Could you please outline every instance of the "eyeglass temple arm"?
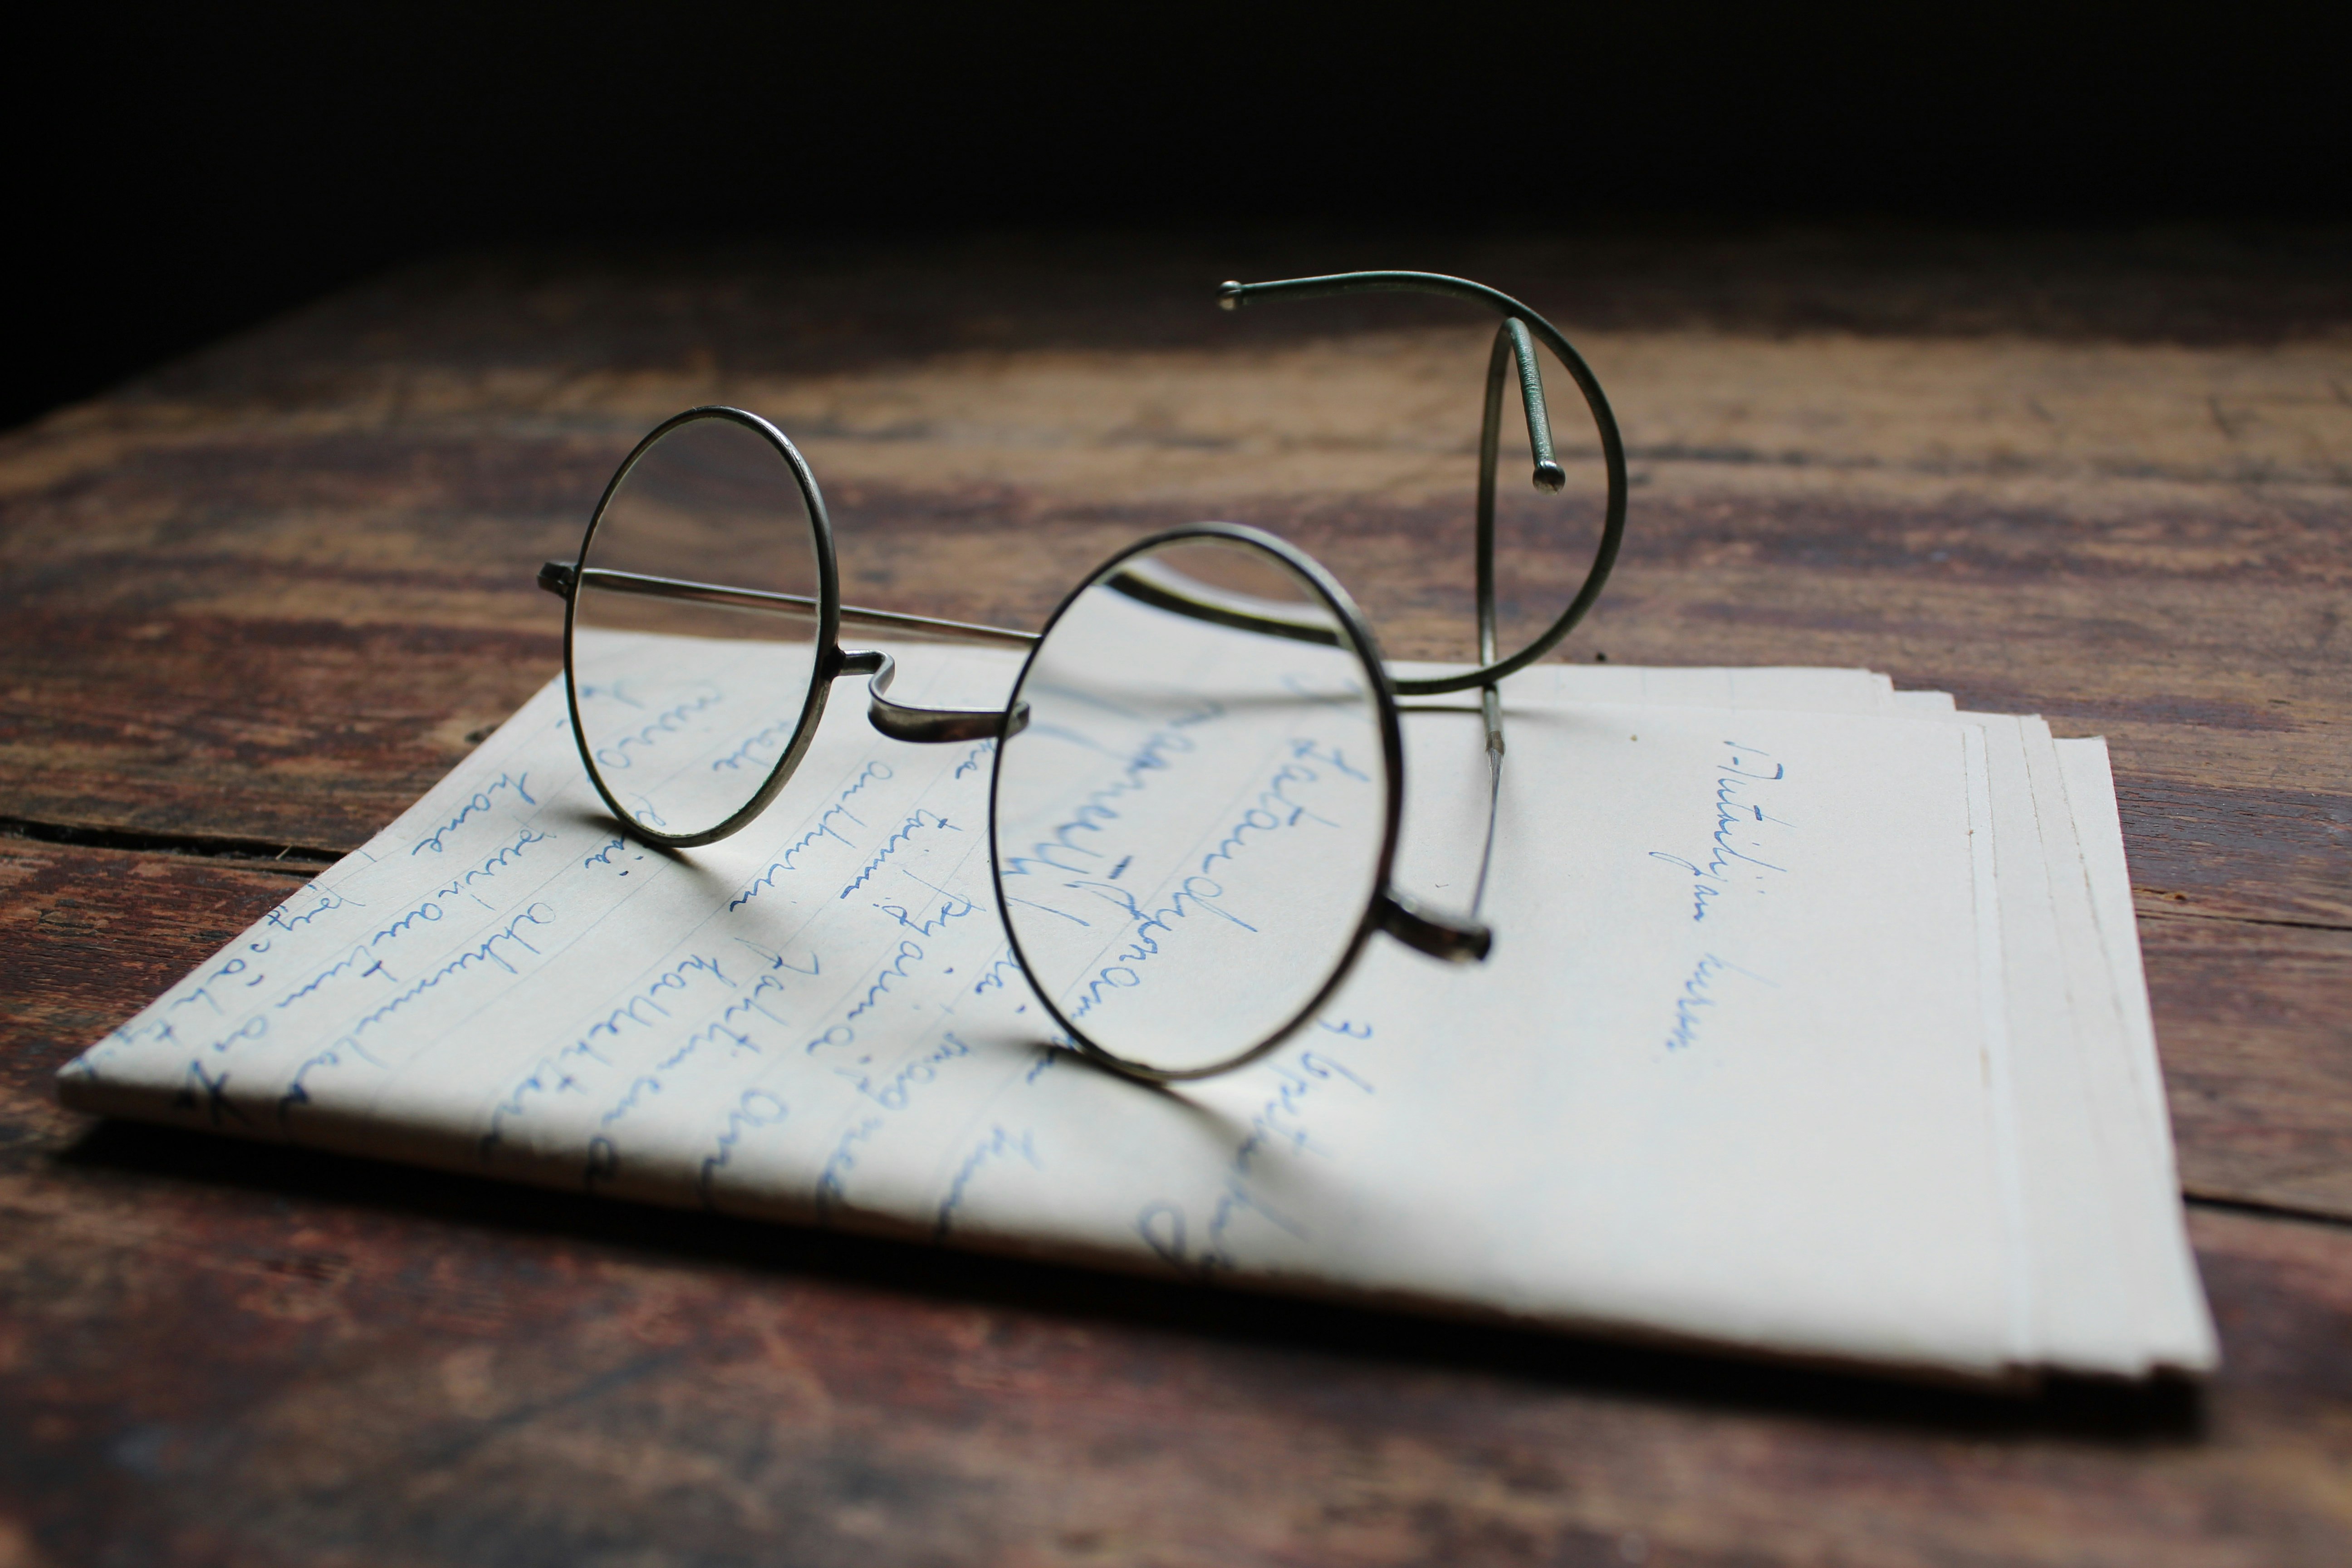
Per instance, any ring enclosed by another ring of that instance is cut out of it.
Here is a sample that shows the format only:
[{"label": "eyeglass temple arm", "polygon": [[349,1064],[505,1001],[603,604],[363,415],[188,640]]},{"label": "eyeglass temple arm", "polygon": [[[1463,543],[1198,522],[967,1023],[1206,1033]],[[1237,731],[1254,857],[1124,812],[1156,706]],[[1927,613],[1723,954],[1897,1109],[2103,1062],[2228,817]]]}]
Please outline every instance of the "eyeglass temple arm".
[{"label": "eyeglass temple arm", "polygon": [[[568,599],[583,585],[620,593],[712,605],[721,607],[799,619],[815,619],[820,608],[814,598],[598,568],[581,569],[570,563],[546,562],[536,578],[541,589]],[[1265,635],[1328,646],[1339,646],[1340,637],[1328,626],[1286,620],[1188,596],[1133,572],[1121,572],[1108,580],[1108,585],[1135,600],[1194,618]],[[953,636],[1025,647],[1035,644],[1036,633],[844,605],[839,612],[842,620],[884,631],[897,630]]]},{"label": "eyeglass temple arm", "polygon": [[1499,794],[1505,752],[1500,700],[1497,688],[1491,683],[1481,689],[1481,708],[1486,731],[1486,749],[1489,775],[1488,816],[1470,910],[1474,918],[1480,914],[1492,865],[1499,811]]},{"label": "eyeglass temple arm", "polygon": [[[1532,342],[1523,321],[1510,316],[1498,331],[1490,353],[1482,426],[1475,537],[1476,601],[1480,664],[1492,667],[1499,652],[1494,563],[1496,494],[1503,380],[1509,357],[1517,362],[1535,465],[1534,482],[1538,489],[1556,493],[1564,485],[1564,474],[1553,458],[1549,439],[1549,423]],[[1498,687],[1491,681],[1481,687],[1481,706],[1489,774],[1488,817],[1471,906],[1474,919],[1482,910],[1494,853],[1505,745]]]},{"label": "eyeglass temple arm", "polygon": [[1256,283],[1225,282],[1219,287],[1219,307],[1229,311],[1258,300],[1319,297],[1359,292],[1426,292],[1467,299],[1499,310],[1505,318],[1497,335],[1489,371],[1482,461],[1482,484],[1491,487],[1494,473],[1499,393],[1507,342],[1516,360],[1533,461],[1532,482],[1537,489],[1555,494],[1564,487],[1565,475],[1554,454],[1540,369],[1523,316],[1534,314],[1498,292],[1467,280],[1433,274],[1397,272],[1364,272]]},{"label": "eyeglass temple arm", "polygon": [[[635,595],[693,603],[801,620],[815,620],[822,607],[814,598],[548,561],[541,566],[536,581],[542,589],[568,600],[583,586]],[[995,736],[1003,721],[1003,712],[923,710],[891,702],[883,696],[894,674],[894,663],[882,654],[847,653],[835,675],[865,673],[873,677],[871,718],[878,731],[899,740],[941,742]],[[1258,633],[1330,646],[1341,641],[1331,628],[1269,618],[1181,595],[1132,573],[1119,573],[1108,584],[1139,601],[1202,619]],[[1027,647],[1039,640],[1034,633],[844,605],[840,619],[879,629],[948,635]]]},{"label": "eyeglass temple arm", "polygon": [[[1574,346],[1543,317],[1507,295],[1469,279],[1423,272],[1369,271],[1250,283],[1228,281],[1220,287],[1220,307],[1230,310],[1259,300],[1316,298],[1370,292],[1413,292],[1454,298],[1486,307],[1503,317],[1490,360],[1481,444],[1478,504],[1478,605],[1483,668],[1454,676],[1395,680],[1400,696],[1436,695],[1489,684],[1548,654],[1583,618],[1604,587],[1621,547],[1629,486],[1622,436],[1599,382]],[[1513,658],[1496,663],[1494,641],[1493,533],[1495,480],[1499,442],[1501,383],[1507,364],[1516,361],[1535,463],[1533,479],[1537,489],[1557,493],[1566,479],[1553,451],[1540,373],[1532,350],[1534,338],[1540,338],[1565,367],[1583,396],[1599,433],[1607,483],[1607,498],[1601,539],[1584,582],[1566,610],[1551,626]]]},{"label": "eyeglass temple arm", "polygon": [[[1508,370],[1516,367],[1535,466],[1533,482],[1538,489],[1555,493],[1564,487],[1565,475],[1554,454],[1540,370],[1526,324],[1514,316],[1498,327],[1491,353],[1485,396],[1475,535],[1475,574],[1479,663],[1490,666],[1497,657],[1497,617],[1494,564],[1496,495],[1503,385]],[[1142,603],[1223,626],[1297,640],[1336,647],[1340,639],[1329,627],[1288,621],[1265,614],[1207,603],[1129,572],[1109,578],[1108,585]],[[1415,695],[1415,684],[1400,680],[1400,694]],[[1227,284],[1225,289],[1261,287]]]},{"label": "eyeglass temple arm", "polygon": [[[541,588],[567,600],[583,584],[616,593],[713,605],[720,607],[805,620],[816,619],[822,607],[815,598],[596,568],[582,569],[570,563],[547,562],[540,568],[537,582]],[[845,605],[839,609],[841,620],[878,629],[946,635],[1026,647],[1037,641],[1035,633]]]}]

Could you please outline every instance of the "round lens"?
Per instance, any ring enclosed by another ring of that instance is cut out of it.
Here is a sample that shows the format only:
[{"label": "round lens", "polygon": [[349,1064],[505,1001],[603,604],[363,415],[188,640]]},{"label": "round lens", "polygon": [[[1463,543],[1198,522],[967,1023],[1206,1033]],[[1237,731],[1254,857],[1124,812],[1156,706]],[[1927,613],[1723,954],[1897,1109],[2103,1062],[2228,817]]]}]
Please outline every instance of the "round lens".
[{"label": "round lens", "polygon": [[736,416],[707,413],[674,425],[642,449],[620,479],[591,529],[573,599],[568,656],[583,752],[614,805],[655,835],[677,840],[713,832],[748,807],[799,753],[795,743],[822,707],[813,700],[822,560],[810,505],[777,437]]},{"label": "round lens", "polygon": [[1378,679],[1349,640],[1336,607],[1310,580],[1269,549],[1226,540],[1183,540],[1115,562],[1068,601],[1034,652],[1016,693],[1027,722],[1000,746],[992,826],[1003,914],[1033,985],[1076,1036],[1124,1064],[1170,1077],[1205,1072],[1245,1056],[1298,1024],[1352,956],[1384,870],[1392,791]]}]

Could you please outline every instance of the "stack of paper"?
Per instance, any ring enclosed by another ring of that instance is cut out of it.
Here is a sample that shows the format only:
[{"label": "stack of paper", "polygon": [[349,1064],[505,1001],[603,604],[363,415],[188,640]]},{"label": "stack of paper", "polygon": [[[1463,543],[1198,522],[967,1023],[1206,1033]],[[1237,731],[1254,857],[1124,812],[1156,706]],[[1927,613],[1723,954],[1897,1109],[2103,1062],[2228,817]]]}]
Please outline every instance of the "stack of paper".
[{"label": "stack of paper", "polygon": [[[1161,1091],[1108,1076],[1055,1047],[1004,941],[987,868],[988,744],[918,748],[880,738],[845,689],[797,774],[762,819],[719,845],[665,857],[619,835],[588,787],[552,684],[414,808],[62,1072],[68,1106],[649,1200],[1265,1288],[1986,1377],[2051,1367],[2126,1374],[2212,1366],[2216,1345],[2185,1237],[2105,745],[2053,737],[2039,720],[1969,713],[1865,671],[1538,666],[1505,685],[1508,749],[1485,917],[1497,935],[1490,963],[1453,968],[1378,940],[1314,1026],[1254,1068]],[[1399,887],[1442,908],[1466,902],[1487,811],[1481,725],[1468,703],[1409,704],[1407,815]],[[908,649],[894,697],[953,702],[1004,693],[1018,660],[988,651]]]}]

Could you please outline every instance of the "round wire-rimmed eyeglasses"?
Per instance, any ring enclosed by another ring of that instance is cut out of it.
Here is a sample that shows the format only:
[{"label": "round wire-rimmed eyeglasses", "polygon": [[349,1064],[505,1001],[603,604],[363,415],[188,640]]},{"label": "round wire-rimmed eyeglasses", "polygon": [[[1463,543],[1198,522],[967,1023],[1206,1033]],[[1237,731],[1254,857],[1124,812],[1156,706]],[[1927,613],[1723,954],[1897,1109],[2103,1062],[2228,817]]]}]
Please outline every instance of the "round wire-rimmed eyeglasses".
[{"label": "round wire-rimmed eyeglasses", "polygon": [[[1229,1070],[1272,1050],[1323,1006],[1377,929],[1442,959],[1483,959],[1492,939],[1474,917],[1483,900],[1504,744],[1495,681],[1556,645],[1599,594],[1622,531],[1622,457],[1605,400],[1564,338],[1513,300],[1460,279],[1382,272],[1223,288],[1228,308],[1258,296],[1412,289],[1502,302],[1482,433],[1478,561],[1480,668],[1452,676],[1392,680],[1361,612],[1324,567],[1286,542],[1234,523],[1204,523],[1138,541],[1085,577],[1036,634],[844,606],[823,494],[801,453],[772,424],[737,408],[698,407],[665,421],[624,460],[592,516],[578,561],[543,565],[539,582],[566,599],[566,675],[573,732],[593,786],[627,830],[656,846],[687,849],[735,833],[774,800],[814,742],[835,679],[866,676],[869,721],[885,736],[913,742],[992,742],[991,876],[1012,948],[1036,995],[1083,1055],[1126,1075],[1162,1082]],[[1599,551],[1575,598],[1549,628],[1507,658],[1496,658],[1493,496],[1503,377],[1517,367],[1539,489],[1559,488],[1530,332],[1561,354],[1594,411],[1612,487]],[[1446,692],[1481,689],[1489,772],[1488,831],[1468,921],[1436,915],[1391,885],[1405,781],[1398,695]],[[894,701],[892,656],[841,646],[844,624],[918,637],[950,637],[1027,649],[1003,707],[934,710]]]}]

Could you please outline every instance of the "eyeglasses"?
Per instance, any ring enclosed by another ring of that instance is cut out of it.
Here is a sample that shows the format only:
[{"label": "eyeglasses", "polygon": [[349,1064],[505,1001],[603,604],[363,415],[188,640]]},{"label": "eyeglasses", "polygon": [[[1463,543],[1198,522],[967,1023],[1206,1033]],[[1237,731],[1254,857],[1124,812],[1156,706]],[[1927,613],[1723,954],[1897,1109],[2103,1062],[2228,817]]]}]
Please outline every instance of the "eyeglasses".
[{"label": "eyeglasses", "polygon": [[[809,465],[780,429],[740,408],[697,407],[664,422],[623,461],[591,519],[577,563],[547,563],[538,581],[567,600],[565,659],[573,733],[591,781],[617,820],[652,845],[688,848],[734,834],[776,798],[814,740],[835,679],[866,676],[869,721],[885,736],[919,743],[992,741],[991,874],[1013,951],[1042,1004],[1081,1052],[1114,1070],[1156,1082],[1206,1076],[1254,1060],[1307,1022],[1340,984],[1374,930],[1450,961],[1483,960],[1492,939],[1474,917],[1483,899],[1504,744],[1496,681],[1556,646],[1597,597],[1622,535],[1622,449],[1597,382],[1557,331],[1509,298],[1463,280],[1407,272],[1224,285],[1226,309],[1261,298],[1409,289],[1480,300],[1503,312],[1487,378],[1477,518],[1479,668],[1441,678],[1391,679],[1363,615],[1328,571],[1286,541],[1235,523],[1205,523],[1160,533],[1121,550],[1082,580],[1036,634],[842,605],[830,520]],[[1494,500],[1503,376],[1517,368],[1539,489],[1560,488],[1531,338],[1550,345],[1582,389],[1600,432],[1611,487],[1599,549],[1580,589],[1550,626],[1507,658],[1496,658]],[[1398,696],[1481,689],[1489,770],[1489,824],[1469,921],[1424,910],[1391,885],[1405,781]],[[843,625],[1024,647],[1028,653],[1003,709],[937,710],[892,700],[892,656],[841,647]]]}]

